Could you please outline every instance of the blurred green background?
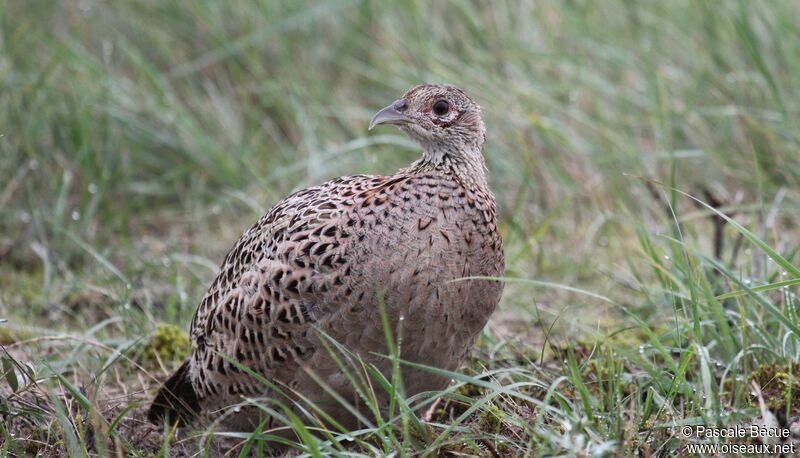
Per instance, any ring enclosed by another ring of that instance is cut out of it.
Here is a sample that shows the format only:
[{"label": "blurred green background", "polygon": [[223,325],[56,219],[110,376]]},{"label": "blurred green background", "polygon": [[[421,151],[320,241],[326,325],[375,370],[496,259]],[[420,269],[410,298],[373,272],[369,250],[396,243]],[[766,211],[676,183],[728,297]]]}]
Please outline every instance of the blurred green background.
[{"label": "blurred green background", "polygon": [[[787,276],[732,229],[721,229],[723,245],[715,253],[714,220],[708,211],[670,188],[692,194],[731,215],[792,261],[796,253],[800,171],[800,5],[795,1],[460,1],[446,2],[345,0],[310,2],[246,1],[5,0],[0,5],[0,317],[10,319],[4,328],[35,335],[67,332],[133,340],[150,333],[159,321],[185,327],[224,254],[245,228],[288,192],[343,174],[394,172],[419,156],[418,148],[393,128],[365,129],[373,113],[419,82],[445,82],[461,86],[482,106],[488,130],[486,154],[490,183],[498,198],[510,277],[567,285],[607,297],[625,309],[557,287],[511,282],[488,332],[538,353],[543,345],[539,326],[557,336],[591,336],[626,328],[628,313],[655,329],[673,323],[699,323],[696,296],[737,289],[714,282],[708,259],[718,257],[727,272],[756,285]],[[719,355],[697,325],[692,333],[682,327],[667,339],[695,338],[728,365],[743,337],[725,327],[731,346]],[[765,346],[786,329],[745,304]]]},{"label": "blurred green background", "polygon": [[[486,151],[491,183],[499,199],[512,276],[553,278],[569,284],[595,274],[598,262],[617,260],[602,232],[634,217],[644,226],[664,216],[638,177],[648,177],[700,196],[699,185],[711,188],[724,203],[752,205],[770,201],[781,188],[794,198],[799,176],[797,119],[800,64],[799,9],[795,2],[614,1],[518,2],[327,1],[310,2],[11,1],[0,8],[0,257],[3,269],[34,277],[37,288],[24,309],[36,311],[35,303],[62,303],[66,295],[98,280],[116,296],[126,296],[119,286],[143,287],[175,275],[152,254],[201,256],[206,267],[199,287],[187,277],[190,296],[175,319],[186,320],[222,254],[244,228],[287,192],[342,174],[393,172],[419,155],[416,147],[390,127],[368,134],[365,127],[374,111],[420,82],[448,82],[462,87],[482,105],[490,133]],[[4,315],[17,301],[18,278],[6,272],[2,280]]]}]

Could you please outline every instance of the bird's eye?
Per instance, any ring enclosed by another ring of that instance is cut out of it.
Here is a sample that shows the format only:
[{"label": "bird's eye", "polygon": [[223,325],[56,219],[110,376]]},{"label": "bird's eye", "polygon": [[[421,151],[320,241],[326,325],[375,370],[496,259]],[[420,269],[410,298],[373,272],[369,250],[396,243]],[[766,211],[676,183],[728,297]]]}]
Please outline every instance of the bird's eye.
[{"label": "bird's eye", "polygon": [[433,113],[438,116],[442,116],[448,113],[450,109],[450,104],[445,100],[438,100],[433,104],[432,109]]}]

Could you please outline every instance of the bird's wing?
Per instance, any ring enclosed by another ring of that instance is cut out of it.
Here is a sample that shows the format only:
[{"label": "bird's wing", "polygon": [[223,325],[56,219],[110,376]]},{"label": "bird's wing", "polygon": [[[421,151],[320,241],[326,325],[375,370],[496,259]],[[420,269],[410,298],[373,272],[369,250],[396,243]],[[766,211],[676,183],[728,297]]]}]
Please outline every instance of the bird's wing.
[{"label": "bird's wing", "polygon": [[[291,264],[300,269],[306,268],[310,276],[316,272],[315,266],[309,264],[310,258],[332,248],[322,244],[323,240],[334,239],[338,220],[352,209],[360,194],[380,185],[392,177],[356,175],[339,178],[293,193],[276,204],[257,222],[242,235],[226,256],[220,267],[219,273],[199,305],[190,324],[191,338],[198,343],[203,339],[211,315],[220,312],[233,293],[242,290],[242,279],[251,279],[263,268],[274,268],[276,264]],[[284,284],[290,290],[292,285]]]},{"label": "bird's wing", "polygon": [[310,324],[330,316],[344,296],[353,292],[344,286],[348,270],[343,247],[347,238],[352,236],[358,217],[359,207],[372,201],[379,190],[405,180],[405,177],[356,175],[337,179],[293,194],[277,204],[239,239],[222,264],[220,272],[198,308],[191,325],[191,336],[196,345],[190,371],[197,397],[210,407],[215,405],[214,399],[224,400],[235,394],[257,394],[264,389],[251,377],[242,377],[235,361],[271,379],[288,380],[300,362],[311,356],[317,344],[311,342]]}]

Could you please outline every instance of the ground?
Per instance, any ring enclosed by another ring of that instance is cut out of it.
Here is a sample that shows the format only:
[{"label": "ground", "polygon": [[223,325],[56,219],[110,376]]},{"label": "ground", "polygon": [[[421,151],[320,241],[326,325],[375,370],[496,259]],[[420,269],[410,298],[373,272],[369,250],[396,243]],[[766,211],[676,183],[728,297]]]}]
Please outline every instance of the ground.
[{"label": "ground", "polygon": [[[697,427],[771,426],[792,428],[800,409],[797,362],[800,346],[797,210],[800,206],[800,79],[800,11],[795,2],[466,1],[444,2],[337,0],[310,2],[11,1],[0,6],[0,196],[0,455],[216,456],[233,444],[228,456],[266,454],[264,433],[241,434],[204,425],[193,430],[160,430],[142,420],[148,399],[186,352],[185,330],[221,259],[243,230],[287,193],[346,173],[390,173],[418,158],[419,149],[391,127],[365,130],[373,113],[420,82],[448,82],[462,87],[481,104],[489,133],[485,154],[508,260],[504,298],[473,352],[429,418],[421,418],[398,391],[396,412],[342,441],[305,434],[305,421],[288,421],[300,435],[296,449],[311,456],[352,454],[549,456],[648,456],[693,455],[686,446],[726,441],[696,436]],[[731,443],[760,444],[765,439],[747,436]]]}]

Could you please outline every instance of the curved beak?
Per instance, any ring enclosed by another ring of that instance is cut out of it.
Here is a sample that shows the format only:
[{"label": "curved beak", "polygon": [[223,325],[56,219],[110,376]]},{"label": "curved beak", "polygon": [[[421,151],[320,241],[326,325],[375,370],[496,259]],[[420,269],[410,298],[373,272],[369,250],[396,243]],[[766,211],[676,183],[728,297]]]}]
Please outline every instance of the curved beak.
[{"label": "curved beak", "polygon": [[401,99],[384,108],[377,112],[371,121],[368,130],[371,130],[374,126],[382,124],[392,124],[396,125],[409,123],[411,120],[397,109],[404,107],[406,102]]}]

